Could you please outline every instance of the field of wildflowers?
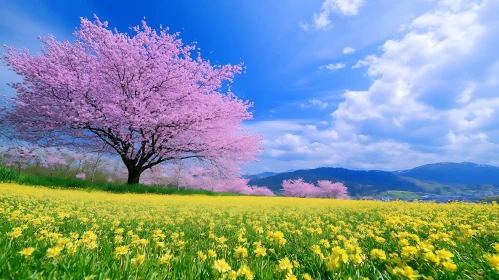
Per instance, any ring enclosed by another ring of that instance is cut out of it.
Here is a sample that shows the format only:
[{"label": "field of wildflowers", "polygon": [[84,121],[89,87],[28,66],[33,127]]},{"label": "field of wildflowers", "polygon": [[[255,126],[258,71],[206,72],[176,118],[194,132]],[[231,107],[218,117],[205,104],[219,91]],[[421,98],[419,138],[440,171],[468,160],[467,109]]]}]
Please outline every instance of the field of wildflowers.
[{"label": "field of wildflowers", "polygon": [[495,204],[478,204],[452,203],[448,204],[364,201],[241,196],[233,197],[175,196],[136,194],[113,194],[95,191],[60,190],[3,183],[0,186],[0,279],[52,279],[56,278],[99,279],[293,279],[499,279],[499,207]]}]

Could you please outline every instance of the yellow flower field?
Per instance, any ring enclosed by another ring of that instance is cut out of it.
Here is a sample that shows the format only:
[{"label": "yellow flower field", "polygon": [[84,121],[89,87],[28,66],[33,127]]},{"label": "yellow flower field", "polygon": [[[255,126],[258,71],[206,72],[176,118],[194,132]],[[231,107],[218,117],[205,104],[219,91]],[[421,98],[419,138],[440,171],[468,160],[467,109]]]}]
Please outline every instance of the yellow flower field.
[{"label": "yellow flower field", "polygon": [[31,278],[48,279],[58,278],[115,279],[131,278],[148,279],[405,279],[499,279],[499,207],[495,204],[477,204],[455,203],[449,204],[359,201],[238,196],[234,197],[178,196],[123,194],[29,187],[12,184],[0,184],[0,279],[19,279]]}]

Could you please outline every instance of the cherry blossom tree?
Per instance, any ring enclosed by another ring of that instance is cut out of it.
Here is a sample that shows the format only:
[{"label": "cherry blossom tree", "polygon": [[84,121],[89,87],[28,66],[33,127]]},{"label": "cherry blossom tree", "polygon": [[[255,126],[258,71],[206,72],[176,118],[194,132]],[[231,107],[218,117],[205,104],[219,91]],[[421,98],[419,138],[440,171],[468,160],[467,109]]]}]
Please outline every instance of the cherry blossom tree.
[{"label": "cherry blossom tree", "polygon": [[347,192],[347,187],[343,183],[339,182],[334,183],[330,181],[326,180],[319,180],[317,183],[317,188],[314,184],[305,182],[302,178],[299,178],[295,180],[284,180],[282,184],[282,191],[284,196],[298,197],[305,198],[305,197],[312,198],[314,197],[319,198],[329,198],[346,199],[350,199]]},{"label": "cherry blossom tree", "polygon": [[175,177],[170,178],[178,178],[177,185],[189,189],[195,189],[208,190],[216,192],[225,192],[251,195],[270,196],[274,196],[274,193],[268,188],[263,186],[261,187],[248,185],[249,180],[237,176],[237,173],[229,173],[225,172],[221,173],[211,168],[206,168],[195,166],[188,169],[176,167],[174,170]]},{"label": "cherry blossom tree", "polygon": [[322,197],[330,198],[345,199],[350,199],[350,198],[347,192],[347,188],[343,183],[339,182],[333,182],[326,180],[320,180],[316,183],[318,184],[318,188],[319,196]]},{"label": "cherry blossom tree", "polygon": [[39,154],[37,149],[33,147],[21,146],[14,147],[10,147],[3,151],[2,160],[5,165],[14,168],[17,172],[36,162],[39,161]]},{"label": "cherry blossom tree", "polygon": [[82,17],[80,28],[74,32],[75,41],[58,41],[52,36],[39,38],[43,45],[41,54],[31,55],[28,50],[4,46],[6,51],[3,60],[8,67],[23,78],[22,82],[9,84],[17,92],[3,119],[13,127],[16,133],[15,137],[45,146],[70,146],[85,150],[101,148],[104,143],[107,152],[119,155],[128,171],[128,184],[139,183],[140,175],[146,170],[164,162],[192,159],[200,160],[221,167],[240,166],[256,159],[261,150],[261,136],[252,134],[242,128],[242,121],[252,119],[251,103],[237,98],[229,89],[235,75],[242,71],[242,65],[214,65],[191,52],[197,51],[195,44],[184,46],[177,33],[169,34],[167,29],[154,30],[143,21],[141,26],[132,28],[132,35],[108,29],[108,23],[95,18],[94,22]]},{"label": "cherry blossom tree", "polygon": [[308,197],[316,197],[318,193],[317,189],[313,184],[305,182],[302,178],[299,178],[295,180],[284,180],[282,184],[283,196],[299,197],[303,198]]}]

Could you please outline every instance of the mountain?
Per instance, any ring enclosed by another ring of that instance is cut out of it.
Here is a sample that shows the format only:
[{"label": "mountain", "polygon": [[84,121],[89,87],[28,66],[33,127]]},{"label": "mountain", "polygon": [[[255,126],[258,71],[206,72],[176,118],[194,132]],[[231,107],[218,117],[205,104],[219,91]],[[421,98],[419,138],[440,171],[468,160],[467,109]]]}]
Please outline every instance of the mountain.
[{"label": "mountain", "polygon": [[442,162],[443,163],[428,164],[407,170],[392,172],[398,176],[409,177],[422,181],[426,181],[444,184],[460,184],[471,185],[494,184],[499,184],[499,167],[488,165],[483,165],[467,162],[460,163]]},{"label": "mountain", "polygon": [[306,181],[315,183],[319,180],[329,180],[337,182],[342,182],[348,187],[350,195],[370,195],[390,190],[397,190],[417,192],[421,192],[425,190],[414,183],[399,177],[391,172],[381,171],[363,171],[351,170],[343,168],[331,168],[323,167],[309,170],[299,170],[291,172],[280,173],[275,175],[263,178],[253,178],[249,180],[249,185],[268,186],[271,190],[280,192],[282,180],[302,178]]},{"label": "mountain", "polygon": [[242,177],[246,179],[258,179],[267,177],[272,176],[277,174],[279,173],[271,172],[262,172],[264,173],[253,174],[243,175]]},{"label": "mountain", "polygon": [[383,171],[371,170],[367,171],[357,170],[351,170],[343,168],[331,168],[327,167],[289,172],[279,173],[267,176],[256,176],[259,174],[248,177],[250,185],[265,186],[276,192],[280,192],[282,180],[302,178],[306,181],[315,183],[319,180],[329,180],[337,182],[343,182],[349,190],[349,194],[353,196],[369,196],[378,194],[389,191],[403,191],[427,193],[441,194],[448,193],[460,193],[470,191],[489,189],[499,189],[499,167],[487,165],[481,165],[467,162],[459,163],[450,163],[445,162],[441,163],[429,164],[407,170],[395,171]]}]

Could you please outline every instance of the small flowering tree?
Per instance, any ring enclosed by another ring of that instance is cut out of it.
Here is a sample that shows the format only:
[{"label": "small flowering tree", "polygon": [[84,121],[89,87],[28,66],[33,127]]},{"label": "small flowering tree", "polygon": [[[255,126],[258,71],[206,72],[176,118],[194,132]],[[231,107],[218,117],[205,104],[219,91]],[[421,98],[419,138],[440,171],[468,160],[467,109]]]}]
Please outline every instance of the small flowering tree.
[{"label": "small flowering tree", "polygon": [[184,45],[178,37],[179,33],[169,34],[167,29],[154,30],[143,21],[141,27],[133,27],[133,35],[110,30],[107,22],[101,22],[96,16],[94,22],[82,17],[80,28],[74,32],[75,40],[59,42],[52,36],[39,39],[43,46],[41,55],[31,55],[28,50],[5,46],[6,52],[3,59],[6,65],[22,78],[22,82],[9,84],[16,92],[11,108],[7,110],[3,119],[14,128],[16,138],[47,146],[71,146],[86,150],[98,150],[104,145],[106,152],[118,155],[127,168],[129,185],[139,183],[140,177],[144,171],[162,163],[190,159],[196,159],[222,167],[242,165],[254,160],[261,150],[261,137],[250,133],[242,128],[242,121],[252,119],[252,103],[238,99],[231,91],[229,86],[235,76],[242,71],[242,65],[213,65],[198,54],[194,58],[191,53],[196,50],[196,45]]},{"label": "small flowering tree", "polygon": [[5,150],[3,154],[2,160],[5,165],[10,167],[18,171],[38,162],[40,160],[39,153],[37,149],[33,147],[18,146],[16,147],[11,147]]},{"label": "small flowering tree", "polygon": [[299,178],[295,180],[284,180],[282,184],[283,195],[285,196],[298,197],[316,197],[318,192],[317,193],[317,189],[313,184],[305,182],[302,178]]},{"label": "small flowering tree", "polygon": [[347,192],[347,187],[342,183],[338,182],[334,183],[330,181],[324,180],[318,180],[318,187],[311,183],[304,182],[303,178],[299,178],[295,180],[284,180],[282,184],[282,191],[284,196],[298,197],[305,198],[305,197],[312,198],[314,197],[319,198],[329,198],[346,199],[350,199]]},{"label": "small flowering tree", "polygon": [[249,179],[239,178],[236,173],[218,172],[210,168],[204,168],[197,166],[186,169],[181,169],[175,168],[173,174],[175,174],[174,178],[178,178],[177,185],[189,189],[195,189],[208,190],[216,192],[226,192],[250,195],[274,196],[274,193],[266,187],[250,186],[248,183]]},{"label": "small flowering tree", "polygon": [[347,192],[347,188],[344,184],[340,182],[336,182],[334,183],[330,181],[326,180],[319,180],[317,184],[318,184],[318,189],[319,197],[333,198],[342,199],[350,199],[350,198]]}]

